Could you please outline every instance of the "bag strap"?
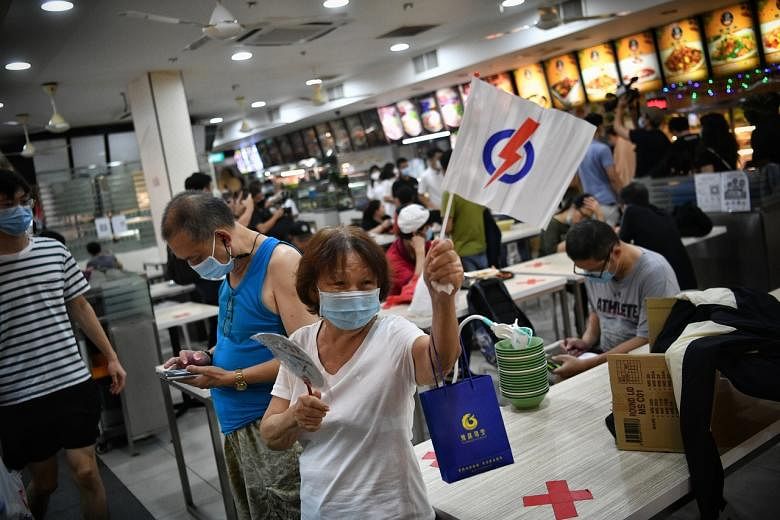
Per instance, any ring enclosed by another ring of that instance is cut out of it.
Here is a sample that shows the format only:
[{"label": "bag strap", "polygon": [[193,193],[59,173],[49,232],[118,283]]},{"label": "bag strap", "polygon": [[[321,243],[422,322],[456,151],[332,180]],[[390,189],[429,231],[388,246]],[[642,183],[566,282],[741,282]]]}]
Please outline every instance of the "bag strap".
[{"label": "bag strap", "polygon": [[[445,375],[441,364],[439,355],[435,345],[433,334],[430,334],[430,347],[428,350],[429,359],[434,377],[434,385],[437,389],[440,386],[438,380],[441,379],[442,386],[446,386]],[[462,339],[459,336],[458,340],[460,348],[459,359],[461,359],[463,368],[468,379],[473,384],[472,380],[473,376],[471,372]],[[435,357],[436,362],[434,365],[434,358]]]},{"label": "bag strap", "polygon": [[731,165],[717,153],[714,149],[710,147],[706,147],[706,149],[722,162],[723,165],[727,167],[727,169],[731,170],[733,169]]}]

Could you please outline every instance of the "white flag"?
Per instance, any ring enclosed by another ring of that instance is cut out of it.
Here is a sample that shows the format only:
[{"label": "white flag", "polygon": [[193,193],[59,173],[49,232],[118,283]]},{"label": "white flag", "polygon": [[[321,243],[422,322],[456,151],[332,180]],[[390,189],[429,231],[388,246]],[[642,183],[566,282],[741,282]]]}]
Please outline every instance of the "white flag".
[{"label": "white flag", "polygon": [[443,190],[455,193],[473,202],[486,206],[496,213],[506,214],[536,227],[545,228],[569,185],[593,138],[595,127],[587,122],[564,112],[552,109],[544,109],[534,103],[507,93],[474,77],[460,132],[443,182]]}]

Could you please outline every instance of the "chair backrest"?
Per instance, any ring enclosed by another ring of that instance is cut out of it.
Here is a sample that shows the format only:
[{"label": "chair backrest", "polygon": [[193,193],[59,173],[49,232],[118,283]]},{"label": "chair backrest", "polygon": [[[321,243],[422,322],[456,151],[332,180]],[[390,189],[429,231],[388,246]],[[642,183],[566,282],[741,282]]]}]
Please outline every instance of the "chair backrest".
[{"label": "chair backrest", "polygon": [[519,325],[533,329],[531,322],[525,314],[515,303],[511,297],[503,281],[495,278],[475,282],[469,289],[467,297],[469,314],[480,314],[496,322],[512,324],[516,318]]},{"label": "chair backrest", "polygon": [[490,210],[486,208],[483,213],[483,222],[485,231],[486,245],[486,254],[488,261],[488,265],[498,268],[504,267],[501,256],[502,234],[494,219]]}]

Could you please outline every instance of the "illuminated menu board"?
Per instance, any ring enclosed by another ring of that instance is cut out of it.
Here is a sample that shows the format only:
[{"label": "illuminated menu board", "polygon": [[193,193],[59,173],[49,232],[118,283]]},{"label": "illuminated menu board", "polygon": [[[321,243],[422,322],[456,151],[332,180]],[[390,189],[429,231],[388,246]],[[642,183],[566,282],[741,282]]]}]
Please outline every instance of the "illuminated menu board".
[{"label": "illuminated menu board", "polygon": [[343,120],[339,119],[340,120],[334,120],[329,123],[335,140],[336,148],[338,153],[350,152],[352,149],[349,135]]},{"label": "illuminated menu board", "polygon": [[710,60],[714,76],[723,76],[736,72],[754,68],[759,65],[759,57],[755,32],[753,26],[749,3],[745,2],[724,8],[714,10],[704,15],[704,25]]},{"label": "illuminated menu board", "polygon": [[464,107],[466,103],[470,93],[471,85],[470,83],[464,83],[466,84],[462,84],[458,87],[462,101],[464,105]]},{"label": "illuminated menu board", "polygon": [[307,151],[304,143],[303,138],[300,132],[294,132],[288,135],[291,143],[294,155],[296,160],[300,160],[307,157]]},{"label": "illuminated menu board", "polygon": [[515,94],[514,90],[511,77],[509,73],[503,72],[489,77],[484,79],[489,83],[494,86],[502,90],[511,94]]},{"label": "illuminated menu board", "polygon": [[360,117],[365,133],[366,141],[369,146],[373,146],[386,143],[387,141],[383,131],[378,112],[375,110],[369,110],[362,113]]},{"label": "illuminated menu board", "polygon": [[442,117],[438,109],[435,97],[432,93],[431,95],[421,97],[417,101],[420,108],[420,115],[423,127],[426,131],[432,133],[442,131],[444,127]]},{"label": "illuminated menu board", "polygon": [[536,103],[544,108],[550,108],[552,105],[548,88],[543,68],[541,64],[536,63],[519,68],[514,71],[515,82],[517,86],[519,96]]},{"label": "illuminated menu board", "polygon": [[637,77],[638,81],[634,85],[641,93],[660,89],[662,85],[660,69],[652,33],[647,31],[618,39],[615,43],[618,60],[623,83],[628,83],[632,77]]},{"label": "illuminated menu board", "polygon": [[262,163],[267,167],[272,165],[271,157],[267,146],[264,142],[260,142],[256,144],[259,151]]},{"label": "illuminated menu board", "polygon": [[609,44],[602,44],[581,50],[578,54],[580,67],[585,90],[590,102],[597,102],[605,100],[608,93],[614,93],[619,83],[619,76],[613,51]]},{"label": "illuminated menu board", "polygon": [[286,135],[280,136],[275,139],[283,160],[286,163],[290,163],[295,161],[295,159],[291,145],[287,136]]},{"label": "illuminated menu board", "polygon": [[759,0],[757,4],[758,8],[758,15],[762,38],[763,47],[766,61],[772,63],[780,63],[780,3],[776,0]]},{"label": "illuminated menu board", "polygon": [[357,150],[365,149],[367,147],[366,134],[363,126],[358,115],[346,117],[345,122],[354,147]]},{"label": "illuminated menu board", "polygon": [[322,157],[323,154],[318,141],[315,129],[313,128],[307,128],[302,131],[302,133],[307,152],[310,157]]},{"label": "illuminated menu board", "polygon": [[669,24],[657,29],[657,35],[662,67],[667,82],[683,81],[704,79],[707,75],[707,70],[701,32],[698,22],[694,17]]},{"label": "illuminated menu board", "polygon": [[575,55],[570,53],[547,60],[544,64],[545,73],[552,97],[553,105],[556,108],[568,108],[585,103],[585,97],[580,78],[579,71]]},{"label": "illuminated menu board", "polygon": [[331,131],[327,123],[322,123],[314,126],[324,155],[324,157],[331,157],[335,152],[335,140]]},{"label": "illuminated menu board", "polygon": [[269,152],[271,160],[271,164],[275,165],[279,165],[283,163],[283,159],[279,148],[273,139],[273,138],[265,139],[265,143]]},{"label": "illuminated menu board", "polygon": [[416,105],[410,100],[406,99],[396,103],[396,106],[400,115],[403,129],[406,134],[412,137],[419,136],[423,131],[421,119]]},{"label": "illuminated menu board", "polygon": [[451,128],[458,128],[461,123],[463,115],[463,105],[459,96],[455,88],[443,88],[436,91],[435,96],[440,109],[443,120],[446,125]]},{"label": "illuminated menu board", "polygon": [[376,110],[378,110],[379,117],[384,134],[389,141],[396,141],[402,139],[404,131],[400,116],[395,105],[388,105],[390,106],[380,107]]}]

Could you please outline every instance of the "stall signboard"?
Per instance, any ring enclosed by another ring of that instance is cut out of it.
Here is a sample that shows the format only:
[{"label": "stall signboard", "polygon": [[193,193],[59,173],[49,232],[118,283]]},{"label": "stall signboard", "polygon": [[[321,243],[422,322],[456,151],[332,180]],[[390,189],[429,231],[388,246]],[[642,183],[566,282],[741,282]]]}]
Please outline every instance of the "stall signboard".
[{"label": "stall signboard", "polygon": [[464,106],[467,102],[470,92],[470,83],[467,83],[459,85],[458,89]]},{"label": "stall signboard", "polygon": [[380,120],[378,111],[374,110],[368,110],[359,115],[365,132],[366,140],[369,146],[376,146],[387,142]]},{"label": "stall signboard", "polygon": [[545,73],[552,97],[553,107],[563,109],[582,104],[586,101],[583,88],[580,80],[580,76],[575,54],[569,53],[547,60],[544,64]]},{"label": "stall signboard", "polygon": [[359,150],[365,149],[367,146],[366,133],[358,115],[354,115],[346,118],[345,121],[346,126],[351,138],[354,149]]},{"label": "stall signboard", "polygon": [[335,139],[327,123],[322,123],[314,126],[324,155],[324,156],[329,157],[335,154]]},{"label": "stall signboard", "polygon": [[656,29],[662,67],[667,82],[671,83],[692,80],[700,80],[707,77],[707,69],[701,31],[698,21],[694,18],[688,18]]},{"label": "stall signboard", "polygon": [[770,63],[780,63],[780,3],[776,0],[758,0],[758,17],[761,31],[764,53],[766,61]]},{"label": "stall signboard", "polygon": [[552,105],[543,67],[540,63],[535,63],[518,68],[514,72],[515,82],[517,86],[519,96],[535,103],[545,108],[551,108]]},{"label": "stall signboard", "polygon": [[516,94],[512,82],[512,78],[508,72],[504,72],[485,78],[485,81],[498,88],[506,92],[512,94]]},{"label": "stall signboard", "polygon": [[343,120],[339,118],[338,120],[334,120],[329,123],[334,137],[337,152],[340,153],[348,152],[352,151],[352,148],[349,135]]},{"label": "stall signboard", "polygon": [[436,91],[435,95],[445,125],[450,128],[459,128],[463,117],[463,105],[456,89],[454,88],[443,88]]},{"label": "stall signboard", "polygon": [[422,123],[417,107],[411,100],[406,99],[398,102],[396,105],[402,124],[403,130],[408,136],[415,137],[421,135],[423,130]]},{"label": "stall signboard", "polygon": [[638,81],[633,85],[641,92],[646,92],[658,90],[662,87],[661,73],[652,32],[648,31],[618,39],[615,41],[622,82],[627,83],[635,76]]},{"label": "stall signboard", "polygon": [[300,132],[292,132],[289,136],[290,141],[294,155],[296,160],[300,160],[305,158],[309,156],[302,136]]},{"label": "stall signboard", "polygon": [[620,82],[614,53],[610,44],[602,44],[579,51],[578,55],[580,67],[585,88],[589,101],[596,102],[605,100],[608,94],[615,92]]},{"label": "stall signboard", "polygon": [[423,128],[428,132],[432,133],[441,131],[444,129],[444,125],[441,114],[438,109],[435,96],[433,94],[421,97],[417,100],[420,108],[420,112]]},{"label": "stall signboard", "polygon": [[388,141],[397,141],[403,138],[404,132],[404,128],[398,110],[395,105],[388,105],[390,106],[380,107],[377,109],[383,132]]},{"label": "stall signboard", "polygon": [[282,156],[283,161],[286,163],[290,163],[295,162],[295,158],[293,152],[292,147],[286,134],[275,138],[276,142]]},{"label": "stall signboard", "polygon": [[323,156],[323,153],[319,144],[317,137],[316,132],[314,128],[307,128],[302,131],[302,133],[307,152],[310,157],[314,157],[319,158]]},{"label": "stall signboard", "polygon": [[705,33],[713,75],[717,77],[755,68],[759,63],[758,45],[755,31],[754,31],[750,5],[745,2],[727,7],[714,10],[704,15],[704,21]]},{"label": "stall signboard", "polygon": [[264,167],[264,164],[256,146],[252,145],[251,146],[243,147],[234,152],[234,158],[236,165],[241,173],[248,173],[262,171]]}]

